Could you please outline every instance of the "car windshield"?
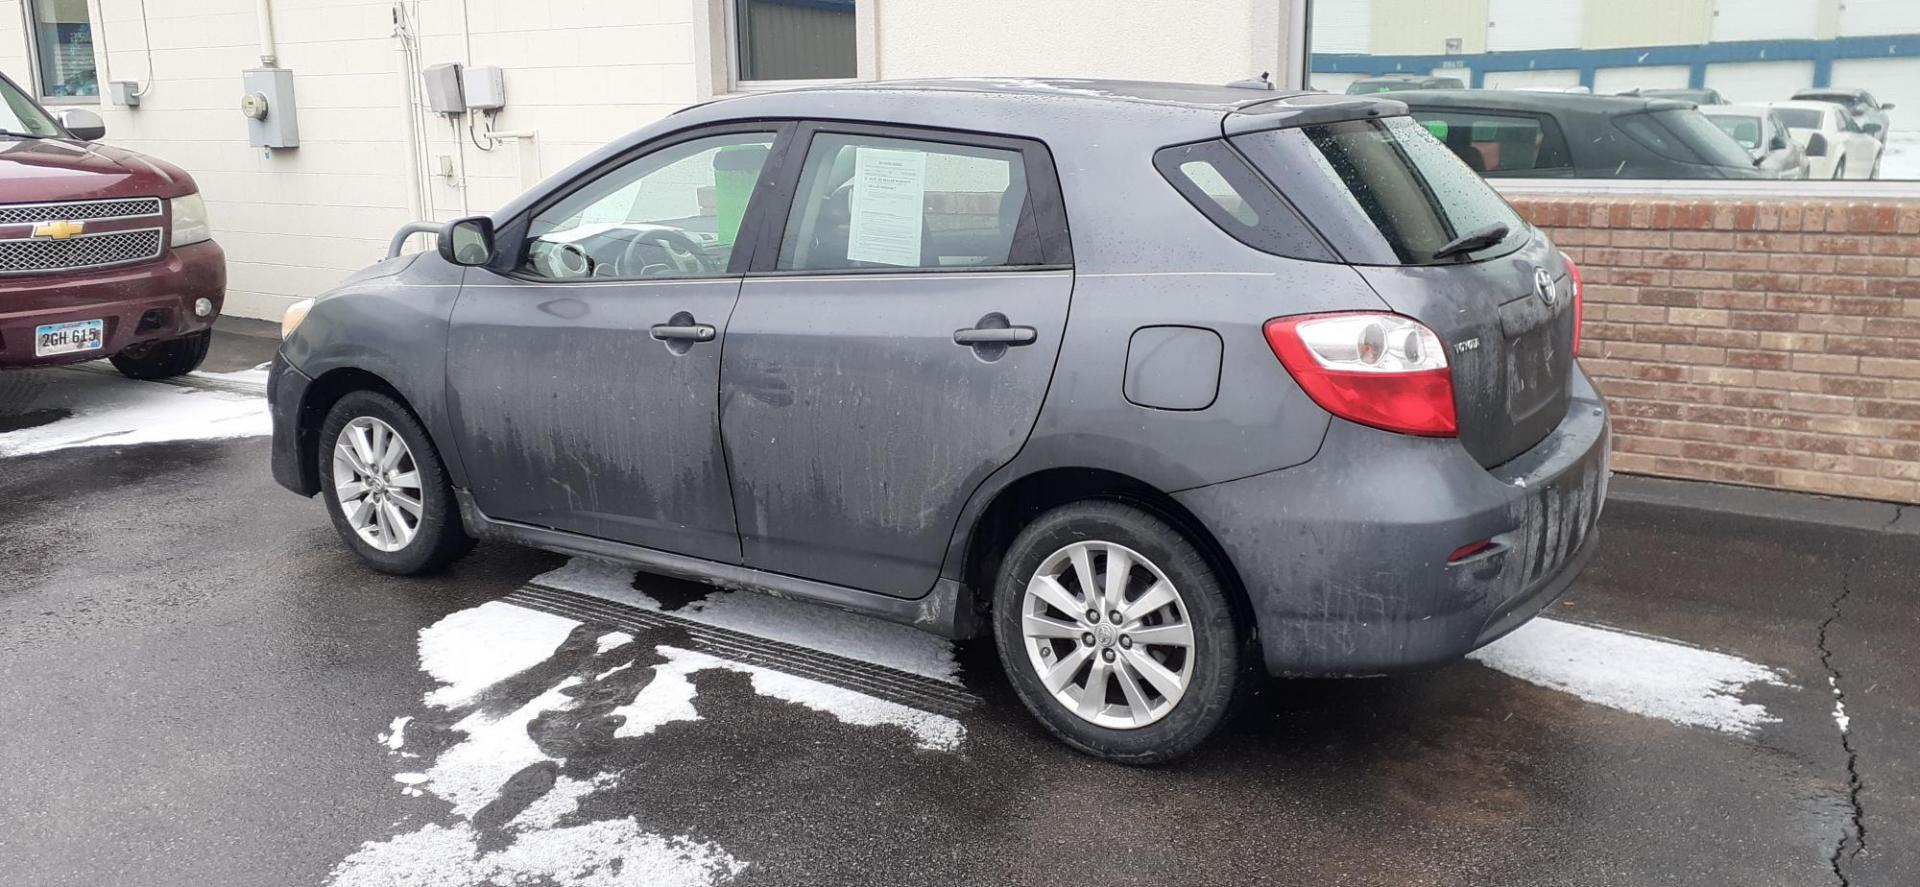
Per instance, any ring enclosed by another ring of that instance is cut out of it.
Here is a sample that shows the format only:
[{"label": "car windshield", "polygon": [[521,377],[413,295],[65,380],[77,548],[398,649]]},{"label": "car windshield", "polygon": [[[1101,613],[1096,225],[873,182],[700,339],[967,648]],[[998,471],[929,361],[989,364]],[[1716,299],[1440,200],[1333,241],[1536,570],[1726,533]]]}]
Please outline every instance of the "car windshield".
[{"label": "car windshield", "polygon": [[1761,123],[1758,117],[1712,115],[1710,119],[1717,127],[1731,137],[1744,148],[1751,149],[1759,147],[1761,140]]},{"label": "car windshield", "polygon": [[61,132],[57,124],[26,95],[6,79],[0,77],[0,132],[39,136],[59,136]]},{"label": "car windshield", "polygon": [[1810,109],[1784,108],[1779,108],[1776,113],[1789,128],[1798,129],[1811,129],[1816,130],[1822,128],[1822,112]]},{"label": "car windshield", "polygon": [[1748,166],[1752,161],[1742,149],[1740,144],[1698,111],[1688,110],[1655,111],[1651,115],[1706,163],[1719,166]]}]

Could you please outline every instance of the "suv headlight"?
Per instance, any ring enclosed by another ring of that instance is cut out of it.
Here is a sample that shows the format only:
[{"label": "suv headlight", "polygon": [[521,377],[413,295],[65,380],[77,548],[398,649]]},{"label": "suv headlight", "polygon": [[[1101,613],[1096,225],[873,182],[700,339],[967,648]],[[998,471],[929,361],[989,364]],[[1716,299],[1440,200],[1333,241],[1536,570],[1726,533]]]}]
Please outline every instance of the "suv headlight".
[{"label": "suv headlight", "polygon": [[211,231],[204,199],[198,192],[171,199],[172,226],[171,247],[179,247],[211,239]]}]

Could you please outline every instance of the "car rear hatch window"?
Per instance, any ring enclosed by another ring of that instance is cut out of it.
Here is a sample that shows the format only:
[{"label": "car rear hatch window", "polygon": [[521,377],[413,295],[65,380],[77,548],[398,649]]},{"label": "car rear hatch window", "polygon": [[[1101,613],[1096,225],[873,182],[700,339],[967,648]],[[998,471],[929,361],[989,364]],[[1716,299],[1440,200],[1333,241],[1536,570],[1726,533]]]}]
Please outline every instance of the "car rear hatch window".
[{"label": "car rear hatch window", "polygon": [[[1247,133],[1230,139],[1396,312],[1416,319],[1434,331],[1447,346],[1461,443],[1482,465],[1495,467],[1526,451],[1552,431],[1565,415],[1573,366],[1574,299],[1565,260],[1453,151],[1409,117],[1336,122]],[[1446,248],[1464,235],[1501,229],[1506,232],[1475,249],[1448,256]]]},{"label": "car rear hatch window", "polygon": [[1625,115],[1615,119],[1615,126],[1635,141],[1662,156],[1675,161],[1751,171],[1752,159],[1734,139],[1697,111],[1690,109],[1674,109]]}]

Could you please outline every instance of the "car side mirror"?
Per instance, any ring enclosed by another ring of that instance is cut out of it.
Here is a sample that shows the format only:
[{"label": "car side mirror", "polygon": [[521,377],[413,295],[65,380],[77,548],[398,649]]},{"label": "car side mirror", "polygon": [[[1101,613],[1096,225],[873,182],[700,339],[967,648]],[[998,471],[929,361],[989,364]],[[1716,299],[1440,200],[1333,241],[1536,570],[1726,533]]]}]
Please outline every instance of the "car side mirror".
[{"label": "car side mirror", "polygon": [[438,239],[438,250],[443,259],[453,264],[463,266],[483,266],[492,260],[495,249],[494,229],[492,220],[485,216],[476,216],[448,222]]},{"label": "car side mirror", "polygon": [[1828,144],[1824,135],[1820,133],[1809,134],[1806,154],[1810,157],[1827,157]]},{"label": "car side mirror", "polygon": [[1788,150],[1790,146],[1788,138],[1784,135],[1776,132],[1769,145],[1769,150]]},{"label": "car side mirror", "polygon": [[106,129],[103,119],[96,113],[90,110],[79,108],[68,108],[61,111],[58,116],[59,122],[74,138],[85,141],[95,141],[104,137]]},{"label": "car side mirror", "polygon": [[1862,124],[1862,131],[1870,135],[1876,135],[1881,132],[1882,128],[1881,124],[1869,122]]},{"label": "car side mirror", "polygon": [[1881,111],[1891,110],[1895,108],[1895,104],[1889,102],[1880,104],[1879,107]]}]

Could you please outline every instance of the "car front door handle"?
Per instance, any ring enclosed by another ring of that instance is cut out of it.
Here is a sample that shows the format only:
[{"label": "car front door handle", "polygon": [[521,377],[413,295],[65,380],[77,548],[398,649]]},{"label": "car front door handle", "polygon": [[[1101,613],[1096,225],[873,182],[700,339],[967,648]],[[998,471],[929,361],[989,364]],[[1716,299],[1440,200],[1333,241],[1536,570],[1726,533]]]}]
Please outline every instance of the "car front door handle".
[{"label": "car front door handle", "polygon": [[953,335],[953,340],[956,344],[966,346],[996,345],[1011,346],[1022,346],[1032,344],[1037,340],[1037,331],[1032,327],[1020,326],[994,328],[990,327],[981,327],[956,330]]},{"label": "car front door handle", "polygon": [[651,335],[654,339],[664,341],[711,342],[716,336],[716,328],[706,324],[689,323],[687,324],[663,324],[655,325],[650,328]]}]

